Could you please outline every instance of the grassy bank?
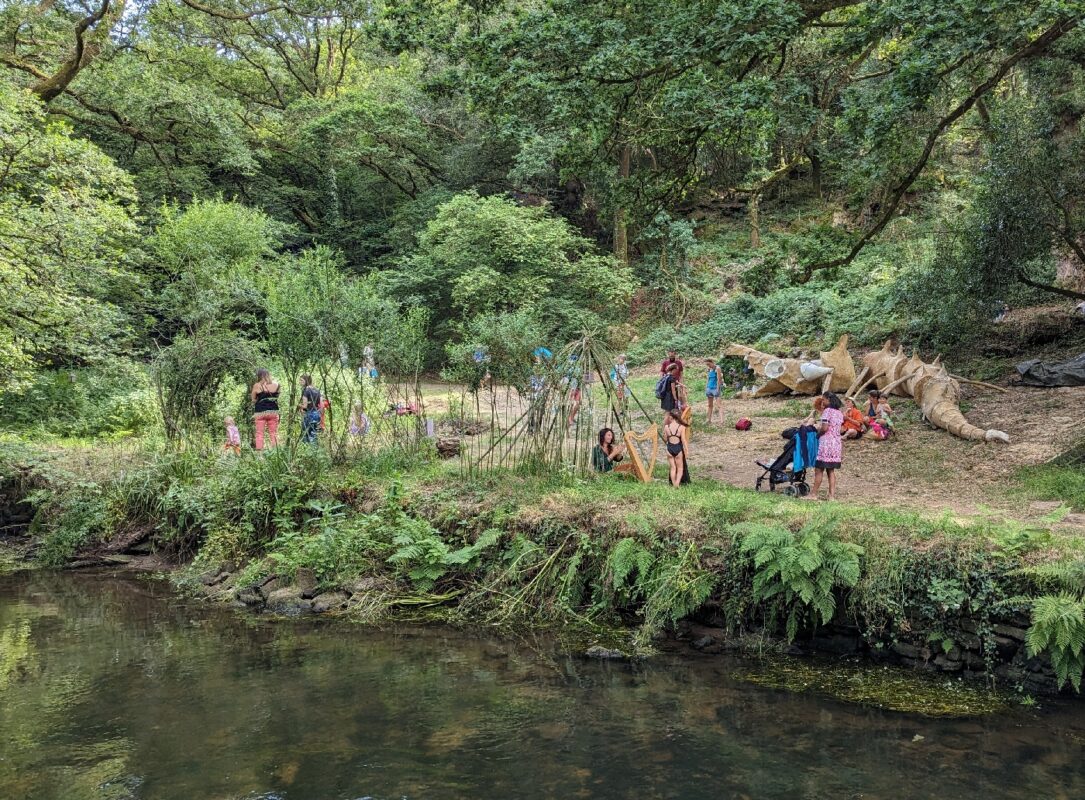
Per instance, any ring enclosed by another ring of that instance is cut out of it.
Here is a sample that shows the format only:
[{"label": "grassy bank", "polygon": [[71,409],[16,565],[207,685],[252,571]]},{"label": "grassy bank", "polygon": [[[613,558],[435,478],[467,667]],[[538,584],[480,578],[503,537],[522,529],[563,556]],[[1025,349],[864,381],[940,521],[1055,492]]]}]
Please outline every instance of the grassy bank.
[{"label": "grassy bank", "polygon": [[422,607],[447,619],[494,625],[628,629],[630,649],[649,651],[655,636],[693,620],[747,642],[809,641],[844,631],[872,654],[903,654],[919,665],[938,663],[948,670],[991,675],[1009,658],[1004,639],[1029,637],[1029,652],[1047,651],[1060,677],[1078,684],[1085,638],[1082,600],[1085,541],[1080,536],[1012,522],[927,516],[890,508],[807,502],[701,482],[680,491],[608,477],[536,477],[507,474],[462,475],[457,462],[441,462],[425,451],[360,454],[348,464],[333,464],[319,448],[229,458],[213,450],[194,447],[171,453],[133,450],[96,469],[71,456],[10,457],[4,469],[9,487],[19,481],[36,510],[30,532],[37,562],[54,567],[105,554],[152,552],[184,566],[177,578],[192,585],[214,584],[212,593],[229,599],[312,582],[311,595],[337,592],[356,617],[370,622]]}]

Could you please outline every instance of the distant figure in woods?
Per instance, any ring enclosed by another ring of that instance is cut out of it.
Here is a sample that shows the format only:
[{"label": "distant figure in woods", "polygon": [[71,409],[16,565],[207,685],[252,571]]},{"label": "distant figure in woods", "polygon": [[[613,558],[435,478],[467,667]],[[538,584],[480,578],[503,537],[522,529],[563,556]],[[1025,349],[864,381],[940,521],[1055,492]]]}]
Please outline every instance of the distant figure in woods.
[{"label": "distant figure in woods", "polygon": [[718,402],[721,396],[723,381],[722,371],[718,364],[712,359],[706,359],[706,365],[708,369],[706,384],[707,410],[707,423],[712,425],[718,409],[719,423],[723,424],[723,410],[722,403]]},{"label": "distant figure in woods", "polygon": [[250,398],[254,408],[254,448],[258,451],[263,450],[265,445],[265,431],[269,446],[274,447],[278,446],[277,433],[280,418],[278,402],[280,386],[271,376],[267,369],[262,368],[256,371],[256,381],[251,389]]},{"label": "distant figure in woods", "polygon": [[541,429],[545,410],[545,391],[546,383],[544,358],[537,352],[534,357],[534,366],[528,382],[528,399],[530,403],[528,421],[528,432],[535,432]]},{"label": "distant figure in woods", "polygon": [[368,416],[365,412],[361,402],[356,401],[353,405],[349,428],[349,435],[354,438],[359,438],[368,434],[370,426],[370,421]]},{"label": "distant figure in woods", "polygon": [[677,379],[680,383],[684,369],[684,364],[677,356],[677,351],[672,348],[667,351],[667,358],[664,359],[660,367],[660,373],[661,377],[667,375],[671,366],[673,365],[677,366]]},{"label": "distant figure in woods", "polygon": [[669,472],[671,485],[676,488],[681,485],[690,483],[687,459],[688,455],[688,426],[683,420],[678,410],[670,410],[663,427],[663,435],[669,462]]},{"label": "distant figure in woods", "polygon": [[836,472],[840,468],[842,459],[842,445],[841,428],[843,421],[842,404],[838,396],[830,391],[822,395],[825,405],[817,426],[818,436],[818,449],[815,465],[815,476],[810,499],[817,499],[821,483],[827,472],[828,492],[828,500],[835,500],[836,488]]},{"label": "distant figure in woods", "polygon": [[592,459],[594,470],[601,472],[611,472],[617,464],[623,460],[625,455],[625,447],[616,443],[613,429],[604,426],[598,433],[598,443],[593,449]]},{"label": "distant figure in woods", "polygon": [[626,363],[626,354],[619,354],[616,358],[611,370],[610,377],[616,393],[617,404],[620,411],[624,412],[626,408],[631,391],[628,386],[629,369]]},{"label": "distant figure in woods", "polygon": [[367,377],[374,380],[377,379],[379,374],[376,366],[374,349],[371,344],[366,344],[363,350],[363,362],[359,372],[359,377],[363,378]]},{"label": "distant figure in woods", "polygon": [[583,368],[580,363],[577,355],[570,355],[563,380],[569,391],[569,397],[571,408],[566,421],[566,429],[570,428],[577,419],[582,401],[582,392]]},{"label": "distant figure in woods", "polygon": [[225,452],[229,452],[235,455],[240,455],[240,447],[241,443],[240,434],[237,424],[232,416],[228,416],[224,418],[224,424],[226,432],[226,437],[223,449]]},{"label": "distant figure in woods", "polygon": [[302,442],[309,444],[315,444],[320,422],[321,392],[313,385],[311,376],[307,374],[301,376],[302,392],[299,408],[303,415],[302,420]]}]

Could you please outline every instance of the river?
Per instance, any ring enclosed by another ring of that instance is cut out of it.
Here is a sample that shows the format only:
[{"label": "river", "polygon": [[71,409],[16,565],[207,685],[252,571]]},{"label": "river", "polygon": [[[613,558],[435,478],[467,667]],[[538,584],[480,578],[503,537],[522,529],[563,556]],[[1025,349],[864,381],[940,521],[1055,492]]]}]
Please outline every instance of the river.
[{"label": "river", "polygon": [[663,656],[638,665],[570,658],[548,642],[512,641],[436,627],[377,631],[341,621],[273,621],[179,596],[167,582],[124,576],[37,572],[0,576],[0,798],[7,800],[353,800],[357,798],[923,798],[1085,798],[1085,703],[1064,702],[964,719],[943,719],[874,709],[817,696],[762,688],[735,677],[740,662],[727,658]]}]

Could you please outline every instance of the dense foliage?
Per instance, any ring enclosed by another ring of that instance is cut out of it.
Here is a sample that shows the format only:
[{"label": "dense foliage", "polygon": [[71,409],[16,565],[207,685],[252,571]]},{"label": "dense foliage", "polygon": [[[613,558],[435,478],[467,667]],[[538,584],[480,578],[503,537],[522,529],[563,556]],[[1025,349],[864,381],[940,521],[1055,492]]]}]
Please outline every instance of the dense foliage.
[{"label": "dense foliage", "polygon": [[429,312],[427,362],[443,361],[481,319],[516,313],[543,342],[566,339],[581,329],[606,328],[621,336],[662,324],[652,342],[694,325],[680,340],[697,349],[712,349],[723,339],[777,336],[805,345],[866,328],[934,343],[961,342],[961,327],[982,330],[996,302],[1081,296],[1082,202],[1082,2],[993,0],[766,0],[714,3],[387,0],[377,3],[316,1],[270,7],[248,0],[63,0],[53,3],[9,2],[0,13],[0,263],[4,283],[0,365],[9,387],[42,366],[82,366],[123,350],[142,359],[163,346],[282,356],[269,342],[276,276],[293,275],[292,260],[314,247],[364,297]]}]

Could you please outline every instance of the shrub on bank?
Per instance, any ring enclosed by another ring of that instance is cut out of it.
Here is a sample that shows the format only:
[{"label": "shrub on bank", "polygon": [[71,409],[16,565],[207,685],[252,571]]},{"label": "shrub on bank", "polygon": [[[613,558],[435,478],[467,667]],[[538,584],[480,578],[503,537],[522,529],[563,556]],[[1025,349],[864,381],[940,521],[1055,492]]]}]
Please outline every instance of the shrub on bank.
[{"label": "shrub on bank", "polygon": [[[1077,572],[1042,567],[1061,558],[1049,533],[1003,524],[965,524],[879,509],[809,504],[704,483],[677,494],[667,486],[570,477],[545,479],[490,475],[466,480],[453,473],[420,468],[395,478],[375,460],[337,469],[318,449],[282,450],[259,456],[217,458],[196,450],[166,455],[103,484],[76,484],[39,500],[40,559],[54,565],[131,530],[148,529],[155,547],[185,560],[194,557],[197,572],[217,571],[228,561],[238,588],[276,577],[288,583],[302,567],[311,571],[322,589],[354,587],[360,578],[378,580],[383,593],[365,606],[368,619],[407,605],[440,608],[453,619],[500,624],[633,626],[636,645],[646,648],[658,633],[692,616],[727,630],[732,635],[807,640],[827,625],[853,631],[874,653],[892,651],[980,674],[1002,659],[999,626],[1015,626],[1038,597],[1085,590]],[[1051,652],[1059,680],[1075,682],[1085,625],[1072,614],[1038,624],[1030,642],[1035,651]]]}]

